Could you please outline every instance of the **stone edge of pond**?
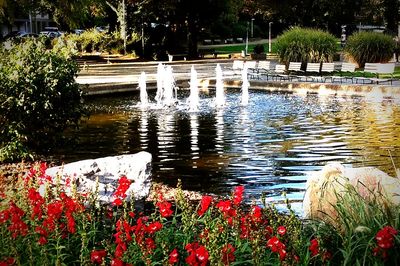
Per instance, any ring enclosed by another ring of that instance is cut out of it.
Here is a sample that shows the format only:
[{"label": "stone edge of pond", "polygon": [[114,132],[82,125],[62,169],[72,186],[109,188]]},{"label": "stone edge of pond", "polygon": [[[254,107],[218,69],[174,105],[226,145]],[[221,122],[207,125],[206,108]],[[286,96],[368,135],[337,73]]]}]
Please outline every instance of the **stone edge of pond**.
[{"label": "stone edge of pond", "polygon": [[[313,93],[321,95],[348,95],[346,96],[358,95],[382,100],[387,99],[400,99],[400,86],[369,84],[319,83],[293,82],[286,82],[250,80],[250,86],[252,90],[279,91],[286,92],[290,92],[298,94],[302,94]],[[106,95],[133,92],[139,92],[137,83],[102,83],[98,84],[82,84],[81,87],[85,96]],[[240,89],[242,83],[240,80],[229,78],[225,78],[224,83],[226,88],[236,88]],[[201,90],[215,87],[215,79],[199,79],[199,85]],[[189,89],[188,79],[183,80],[177,80],[176,85],[182,89]],[[156,82],[151,82],[147,84],[147,90],[156,90]]]}]

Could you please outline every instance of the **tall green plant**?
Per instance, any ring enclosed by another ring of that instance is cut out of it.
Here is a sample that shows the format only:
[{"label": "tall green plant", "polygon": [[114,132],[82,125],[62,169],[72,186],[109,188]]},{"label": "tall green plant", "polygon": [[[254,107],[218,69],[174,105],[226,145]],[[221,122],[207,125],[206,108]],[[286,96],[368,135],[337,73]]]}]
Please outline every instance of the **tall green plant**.
[{"label": "tall green plant", "polygon": [[337,48],[336,44],[336,40],[334,36],[326,32],[320,30],[296,27],[285,32],[276,39],[275,46],[281,62],[286,63],[293,61],[294,62],[303,62],[304,64],[308,62],[328,62],[332,61]]},{"label": "tall green plant", "polygon": [[360,67],[364,66],[366,62],[373,63],[381,63],[388,62],[393,56],[394,51],[395,47],[395,42],[391,36],[385,34],[374,32],[360,32],[354,34],[350,36],[347,42],[346,46],[344,50],[347,57],[351,60],[356,62]]},{"label": "tall green plant", "polygon": [[35,152],[55,143],[64,129],[71,125],[77,124],[83,113],[81,90],[75,80],[78,69],[77,65],[71,58],[71,54],[61,42],[50,50],[46,48],[43,40],[28,40],[20,44],[16,44],[8,50],[2,48],[0,62],[0,161],[21,159],[30,156]]}]

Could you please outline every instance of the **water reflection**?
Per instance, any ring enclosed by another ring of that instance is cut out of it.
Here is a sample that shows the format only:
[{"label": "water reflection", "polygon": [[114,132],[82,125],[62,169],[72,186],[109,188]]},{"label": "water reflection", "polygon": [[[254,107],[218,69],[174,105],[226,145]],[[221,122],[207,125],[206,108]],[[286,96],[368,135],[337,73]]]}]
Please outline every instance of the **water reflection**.
[{"label": "water reflection", "polygon": [[[395,165],[400,168],[400,106],[390,101],[370,101],[365,97],[306,94],[297,95],[284,93],[249,92],[249,106],[240,106],[240,91],[226,93],[228,107],[215,109],[213,105],[214,95],[201,95],[202,109],[195,113],[189,113],[184,110],[172,108],[141,111],[132,107],[139,101],[139,96],[131,97],[101,98],[93,99],[88,104],[93,108],[93,114],[79,131],[71,132],[77,140],[77,146],[67,146],[54,155],[67,161],[113,155],[129,152],[148,151],[153,155],[153,175],[156,180],[175,185],[177,178],[182,179],[183,187],[210,193],[227,194],[238,184],[243,184],[251,197],[258,199],[263,192],[273,200],[281,200],[281,194],[284,190],[291,201],[301,201],[304,192],[307,172],[319,169],[329,161],[339,161],[350,166],[374,166],[394,176],[394,171],[390,155],[391,154]],[[186,100],[187,96],[180,96],[181,103]]]}]

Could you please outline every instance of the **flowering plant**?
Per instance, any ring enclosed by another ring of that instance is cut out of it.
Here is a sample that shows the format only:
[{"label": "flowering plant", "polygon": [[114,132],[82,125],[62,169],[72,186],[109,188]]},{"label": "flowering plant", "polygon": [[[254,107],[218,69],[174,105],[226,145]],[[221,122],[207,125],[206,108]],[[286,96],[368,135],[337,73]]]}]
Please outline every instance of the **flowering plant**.
[{"label": "flowering plant", "polygon": [[[181,189],[177,190],[173,200],[167,199],[159,192],[152,208],[141,211],[135,209],[134,205],[124,201],[131,182],[124,177],[120,178],[118,187],[114,195],[114,202],[109,206],[98,206],[95,195],[79,195],[74,188],[73,182],[69,182],[71,194],[67,194],[62,187],[56,185],[60,182],[45,175],[46,164],[37,164],[24,176],[17,177],[12,189],[4,189],[1,193],[0,222],[0,265],[39,264],[128,265],[260,265],[268,264],[277,265],[300,265],[337,263],[341,264],[344,260],[357,261],[357,253],[354,259],[342,256],[349,243],[339,242],[342,236],[340,231],[316,221],[305,221],[296,216],[288,204],[289,213],[279,213],[273,205],[244,204],[245,195],[243,186],[236,187],[230,198],[219,198],[205,194],[199,202],[192,202],[186,199]],[[395,224],[383,226],[375,231],[366,231],[367,242],[364,260],[378,264],[386,264],[398,261],[400,242]],[[37,190],[43,183],[49,188],[44,192]],[[49,189],[55,185],[57,189]]]}]

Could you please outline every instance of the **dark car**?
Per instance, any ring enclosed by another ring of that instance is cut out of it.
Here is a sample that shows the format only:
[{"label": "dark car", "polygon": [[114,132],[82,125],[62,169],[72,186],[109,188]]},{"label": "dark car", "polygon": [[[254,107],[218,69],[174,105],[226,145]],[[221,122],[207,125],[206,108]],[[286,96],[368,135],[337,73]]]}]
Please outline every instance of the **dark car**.
[{"label": "dark car", "polygon": [[4,39],[10,39],[14,38],[19,37],[24,34],[26,34],[26,32],[22,31],[13,31],[9,32],[5,37],[4,35]]}]

